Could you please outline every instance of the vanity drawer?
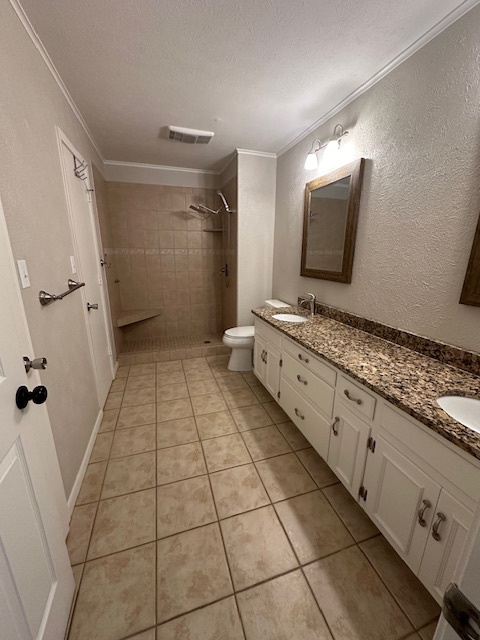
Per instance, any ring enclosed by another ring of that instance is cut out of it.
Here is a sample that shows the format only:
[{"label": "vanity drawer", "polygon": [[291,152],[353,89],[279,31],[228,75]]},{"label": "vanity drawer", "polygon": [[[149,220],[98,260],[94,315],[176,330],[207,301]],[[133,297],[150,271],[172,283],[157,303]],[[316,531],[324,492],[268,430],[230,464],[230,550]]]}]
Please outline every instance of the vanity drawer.
[{"label": "vanity drawer", "polygon": [[329,418],[332,416],[334,397],[334,388],[332,387],[302,364],[296,360],[288,353],[284,353],[282,374],[291,384],[296,389],[301,393]]},{"label": "vanity drawer", "polygon": [[331,423],[323,416],[283,377],[282,376],[280,388],[281,393],[280,398],[280,405],[309,442],[325,461],[328,455],[331,429]]},{"label": "vanity drawer", "polygon": [[359,386],[353,383],[344,376],[340,376],[337,386],[338,395],[349,408],[370,419],[373,419],[375,409],[376,399]]},{"label": "vanity drawer", "polygon": [[269,326],[264,322],[256,318],[255,319],[255,333],[262,337],[271,345],[281,349],[282,343],[282,334],[278,331],[274,329]]},{"label": "vanity drawer", "polygon": [[294,342],[284,338],[284,351],[291,355],[293,359],[302,364],[333,387],[335,386],[336,378],[336,374],[335,370],[331,368],[311,354],[310,352],[304,349]]}]

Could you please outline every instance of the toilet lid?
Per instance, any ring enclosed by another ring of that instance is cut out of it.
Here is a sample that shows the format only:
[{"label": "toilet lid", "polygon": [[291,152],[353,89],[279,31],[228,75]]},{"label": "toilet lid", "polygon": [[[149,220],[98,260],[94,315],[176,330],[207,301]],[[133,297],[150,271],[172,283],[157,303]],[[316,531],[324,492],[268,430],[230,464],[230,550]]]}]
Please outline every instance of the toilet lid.
[{"label": "toilet lid", "polygon": [[248,337],[254,337],[254,326],[243,326],[241,327],[236,327],[225,330],[225,335],[231,337],[243,338]]}]

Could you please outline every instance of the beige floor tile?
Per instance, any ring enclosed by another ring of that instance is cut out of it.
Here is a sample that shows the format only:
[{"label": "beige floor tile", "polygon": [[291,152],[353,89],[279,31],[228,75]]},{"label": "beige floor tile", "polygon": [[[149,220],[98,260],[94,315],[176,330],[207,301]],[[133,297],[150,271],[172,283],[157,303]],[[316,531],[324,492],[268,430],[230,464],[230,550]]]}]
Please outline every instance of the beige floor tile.
[{"label": "beige floor tile", "polygon": [[170,421],[191,416],[193,416],[192,406],[189,398],[184,398],[180,399],[172,400],[157,403],[157,421],[158,423]]},{"label": "beige floor tile", "polygon": [[226,365],[225,366],[219,367],[212,367],[211,369],[214,377],[218,380],[218,379],[227,377],[236,376],[238,372],[232,371],[228,369]]},{"label": "beige floor tile", "polygon": [[166,623],[157,628],[157,640],[244,640],[244,637],[234,597],[229,597],[225,599]]},{"label": "beige floor tile", "polygon": [[190,396],[202,396],[210,394],[215,394],[220,392],[219,387],[215,380],[206,379],[208,380],[200,380],[196,381],[188,382],[188,388]]},{"label": "beige floor tile", "polygon": [[199,416],[195,418],[199,434],[202,440],[229,434],[233,433],[237,433],[237,428],[228,410],[215,413],[211,413]]},{"label": "beige floor tile", "polygon": [[123,392],[125,389],[127,379],[125,378],[117,378],[119,379],[115,379],[112,383],[109,391],[110,393]]},{"label": "beige floor tile", "polygon": [[104,406],[104,410],[110,410],[119,408],[121,405],[123,395],[123,391],[119,392],[110,392],[108,395]]},{"label": "beige floor tile", "polygon": [[203,448],[209,472],[217,471],[251,462],[251,458],[240,434],[233,434],[202,441]]},{"label": "beige floor tile", "polygon": [[251,387],[259,387],[263,386],[254,373],[252,371],[250,372],[246,372],[241,374],[244,379],[248,384]]},{"label": "beige floor tile", "polygon": [[271,402],[273,398],[271,394],[269,393],[267,389],[262,386],[258,386],[256,387],[252,387],[252,390],[257,398],[261,403],[266,403]]},{"label": "beige floor tile", "polygon": [[413,625],[417,629],[427,624],[440,614],[440,607],[412,572],[393,549],[382,535],[363,542],[360,546],[394,597]]},{"label": "beige floor tile", "polygon": [[189,397],[188,387],[186,383],[177,383],[177,384],[158,386],[156,396],[158,402],[180,399]]},{"label": "beige floor tile", "polygon": [[207,472],[203,455],[200,443],[196,443],[186,444],[157,451],[157,484],[161,485],[205,474]]},{"label": "beige floor tile", "polygon": [[155,544],[149,544],[88,562],[85,567],[71,628],[69,640],[84,640],[88,638],[98,640],[116,640],[152,627],[155,623]]},{"label": "beige floor tile", "polygon": [[231,391],[224,391],[223,395],[227,404],[230,409],[238,408],[260,404],[258,399],[250,388],[246,388],[244,389],[239,389]]},{"label": "beige floor tile", "polygon": [[338,478],[333,472],[328,465],[312,447],[297,451],[297,456],[315,481],[319,488],[323,488],[339,482]]},{"label": "beige floor tile", "polygon": [[159,449],[198,441],[199,439],[195,421],[193,417],[189,417],[160,423],[157,426],[157,448]]},{"label": "beige floor tile", "polygon": [[158,362],[156,366],[157,373],[168,373],[178,371],[183,371],[182,360],[172,360],[174,361]]},{"label": "beige floor tile", "polygon": [[304,568],[305,573],[334,637],[352,640],[396,640],[405,636],[413,628],[361,551],[355,546],[318,561]]},{"label": "beige floor tile", "polygon": [[211,368],[200,368],[202,369],[197,369],[186,371],[185,375],[188,383],[205,380],[214,380],[214,377],[210,369]]},{"label": "beige floor tile", "polygon": [[126,385],[125,390],[131,390],[144,388],[151,387],[155,387],[155,373],[150,373],[150,374],[134,376],[128,378]]},{"label": "beige floor tile", "polygon": [[129,638],[129,640],[155,640],[155,630],[154,628],[141,633],[136,635]]},{"label": "beige floor tile", "polygon": [[114,430],[116,426],[117,421],[119,414],[119,409],[114,409],[105,411],[104,409],[102,420],[99,431],[101,433]]},{"label": "beige floor tile", "polygon": [[299,429],[290,420],[290,422],[279,424],[277,424],[277,427],[294,451],[298,451],[312,447],[309,442],[303,435]]},{"label": "beige floor tile", "polygon": [[130,365],[129,376],[133,376],[144,375],[155,373],[155,364],[151,363],[146,364],[142,364]]},{"label": "beige floor tile", "polygon": [[218,385],[222,391],[227,391],[236,390],[244,388],[249,388],[249,385],[241,374],[234,375],[221,378],[218,378]]},{"label": "beige floor tile", "polygon": [[157,585],[157,611],[159,623],[229,595],[233,592],[218,523],[214,523],[169,537],[157,543],[158,562]]},{"label": "beige floor tile", "polygon": [[[333,640],[304,577],[300,571],[295,571],[238,594],[237,599],[246,635],[248,640]],[[339,636],[337,640],[347,640],[345,636]]]},{"label": "beige floor tile", "polygon": [[215,355],[213,356],[207,356],[206,360],[210,367],[215,368],[222,368],[227,366],[229,361],[230,355]]},{"label": "beige floor tile", "polygon": [[263,404],[264,408],[270,416],[275,424],[281,423],[288,422],[290,419],[286,413],[279,406],[276,401],[271,401]]},{"label": "beige floor tile", "polygon": [[107,461],[103,462],[88,465],[76,503],[77,505],[84,504],[96,501],[99,499],[107,465]]},{"label": "beige floor tile", "polygon": [[184,374],[182,370],[174,371],[166,373],[157,373],[157,386],[167,386],[170,384],[176,384],[185,383],[186,379]]},{"label": "beige floor tile", "polygon": [[291,452],[291,448],[288,443],[275,426],[273,425],[257,429],[243,432],[243,438],[254,461],[260,460],[280,455],[286,453]]},{"label": "beige floor tile", "polygon": [[108,465],[101,496],[102,499],[109,498],[153,487],[155,486],[155,453],[154,451],[111,460]]},{"label": "beige floor tile", "polygon": [[418,632],[422,640],[433,640],[438,621],[435,621],[422,629]]},{"label": "beige floor tile", "polygon": [[97,508],[97,503],[92,503],[81,506],[76,506],[73,511],[69,531],[66,542],[71,564],[76,565],[85,561],[93,525]]},{"label": "beige floor tile", "polygon": [[206,357],[197,357],[193,358],[186,359],[182,362],[184,371],[189,371],[197,369],[202,369],[209,368]]},{"label": "beige floor tile", "polygon": [[119,366],[119,367],[116,374],[116,379],[125,378],[128,376],[130,367],[128,366]]},{"label": "beige floor tile", "polygon": [[404,640],[422,640],[418,634],[416,633],[414,633],[410,635]]},{"label": "beige floor tile", "polygon": [[323,489],[324,494],[332,506],[344,523],[356,542],[360,542],[378,534],[378,530],[370,519],[341,483]]},{"label": "beige floor tile", "polygon": [[166,485],[157,488],[157,538],[161,538],[214,522],[217,518],[208,476],[200,476]]},{"label": "beige floor tile", "polygon": [[110,459],[124,457],[140,453],[151,451],[156,449],[156,425],[145,425],[143,426],[120,430],[115,433],[112,447],[110,455]]},{"label": "beige floor tile", "polygon": [[122,407],[127,407],[152,403],[156,401],[155,387],[144,387],[146,388],[133,389],[125,391],[122,402]]},{"label": "beige floor tile", "polygon": [[270,505],[259,509],[234,516],[220,522],[225,546],[235,589],[238,590],[246,588],[295,568],[298,564],[288,539],[272,506]]},{"label": "beige floor tile", "polygon": [[317,488],[315,484],[297,458],[295,454],[292,453],[257,462],[256,467],[271,499],[274,502],[286,499],[313,490]]},{"label": "beige floor tile", "polygon": [[92,463],[100,462],[108,459],[110,452],[114,435],[114,432],[104,432],[97,435],[96,439],[90,458],[89,462]]},{"label": "beige floor tile", "polygon": [[220,392],[214,394],[204,395],[193,397],[191,399],[193,410],[195,416],[227,410],[227,407]]},{"label": "beige floor tile", "polygon": [[88,554],[88,560],[118,552],[132,547],[141,545],[155,540],[155,488],[100,501]]},{"label": "beige floor tile", "polygon": [[140,426],[147,424],[151,424],[156,422],[156,408],[155,404],[145,404],[143,405],[121,408],[117,424],[117,429],[127,428],[131,427]]},{"label": "beige floor tile", "polygon": [[295,497],[283,502],[276,503],[275,508],[301,564],[307,563],[326,556],[354,544],[353,538],[320,491],[310,493]]},{"label": "beige floor tile", "polygon": [[232,409],[231,414],[237,426],[239,431],[244,431],[259,428],[273,424],[273,423],[270,417],[264,409],[262,405],[258,404],[247,407]]},{"label": "beige floor tile", "polygon": [[270,501],[253,463],[213,473],[210,477],[211,483],[219,518],[224,518],[264,506],[268,505]]}]

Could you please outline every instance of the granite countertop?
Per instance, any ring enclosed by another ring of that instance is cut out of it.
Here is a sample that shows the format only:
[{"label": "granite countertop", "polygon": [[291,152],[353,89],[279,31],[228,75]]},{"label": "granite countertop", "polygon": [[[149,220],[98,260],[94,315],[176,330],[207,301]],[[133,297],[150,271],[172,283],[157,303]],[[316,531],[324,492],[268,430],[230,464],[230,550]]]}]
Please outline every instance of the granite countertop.
[{"label": "granite countertop", "polygon": [[[480,398],[480,377],[423,355],[344,324],[320,315],[310,318],[308,313],[297,307],[287,307],[280,309],[260,308],[251,311],[254,315],[271,325],[302,346],[312,351],[343,372],[467,452],[480,460],[480,435],[453,419],[438,406],[436,399],[444,395],[457,395]],[[307,317],[307,322],[294,324],[273,319],[273,315],[279,313],[291,313]]]}]

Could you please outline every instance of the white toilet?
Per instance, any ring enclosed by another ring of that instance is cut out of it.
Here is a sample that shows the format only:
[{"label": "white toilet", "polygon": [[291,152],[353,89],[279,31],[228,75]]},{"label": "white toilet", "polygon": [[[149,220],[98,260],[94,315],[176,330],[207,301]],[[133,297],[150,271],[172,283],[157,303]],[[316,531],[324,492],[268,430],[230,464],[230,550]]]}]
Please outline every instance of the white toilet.
[{"label": "white toilet", "polygon": [[[232,371],[251,371],[253,367],[254,328],[254,325],[230,328],[226,330],[222,340],[224,344],[232,349],[228,365],[228,369]],[[271,308],[279,308],[289,306],[288,304],[279,300],[267,300],[264,305]]]}]

